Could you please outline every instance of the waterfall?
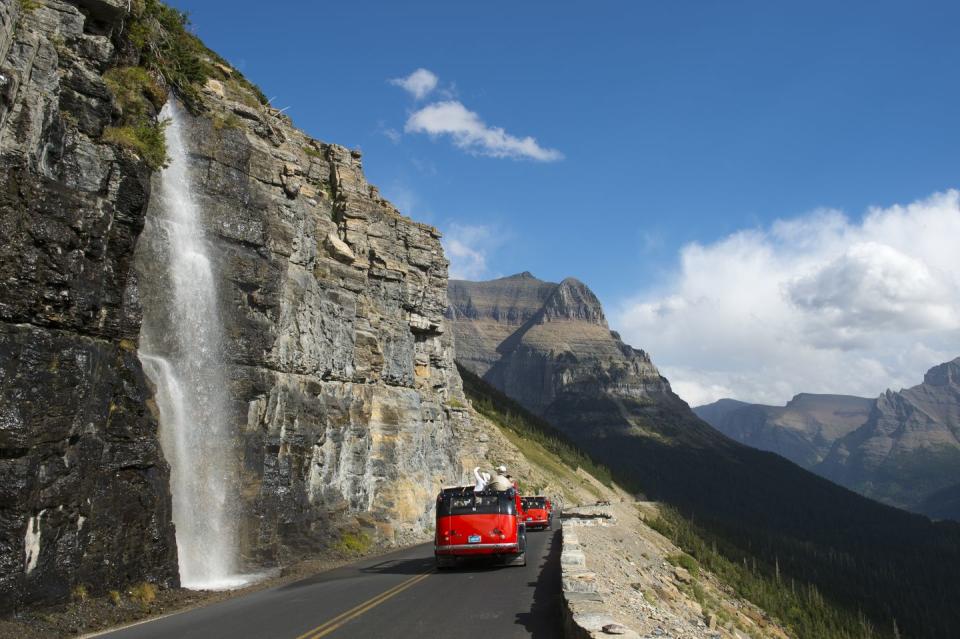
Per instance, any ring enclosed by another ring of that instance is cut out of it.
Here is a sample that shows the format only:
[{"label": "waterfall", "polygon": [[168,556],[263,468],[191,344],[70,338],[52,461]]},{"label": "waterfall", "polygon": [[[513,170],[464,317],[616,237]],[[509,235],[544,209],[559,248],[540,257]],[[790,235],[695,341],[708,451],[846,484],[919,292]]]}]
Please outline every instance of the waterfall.
[{"label": "waterfall", "polygon": [[223,359],[223,327],[218,306],[217,281],[201,222],[201,210],[193,198],[188,152],[184,142],[183,115],[171,100],[163,109],[160,116],[168,122],[165,133],[170,164],[160,174],[142,240],[148,247],[148,271],[155,280],[142,286],[149,291],[144,298],[139,359],[155,387],[160,420],[160,443],[171,468],[171,492],[182,586],[197,589],[225,589],[239,586],[250,580],[237,572],[237,474],[227,380]]}]

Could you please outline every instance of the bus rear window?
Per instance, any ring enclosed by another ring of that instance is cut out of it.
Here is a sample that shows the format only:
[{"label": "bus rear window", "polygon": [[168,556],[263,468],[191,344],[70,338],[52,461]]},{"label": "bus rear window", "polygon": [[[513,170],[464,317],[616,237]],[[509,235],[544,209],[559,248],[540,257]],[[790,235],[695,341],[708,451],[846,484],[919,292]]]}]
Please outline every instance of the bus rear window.
[{"label": "bus rear window", "polygon": [[516,514],[516,509],[511,490],[509,496],[507,492],[488,494],[468,492],[457,494],[446,494],[439,499],[437,505],[437,516],[452,515],[493,514]]}]

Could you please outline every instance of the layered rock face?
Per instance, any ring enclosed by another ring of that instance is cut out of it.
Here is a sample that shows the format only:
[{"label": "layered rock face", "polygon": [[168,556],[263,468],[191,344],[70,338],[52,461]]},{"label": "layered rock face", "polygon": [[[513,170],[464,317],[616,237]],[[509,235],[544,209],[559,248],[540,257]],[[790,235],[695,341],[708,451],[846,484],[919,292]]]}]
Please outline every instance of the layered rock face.
[{"label": "layered rock face", "polygon": [[[360,153],[310,139],[274,109],[252,107],[230,92],[227,80],[209,82],[203,99],[209,112],[200,117],[184,116],[192,158],[193,188],[215,267],[225,331],[231,418],[236,424],[242,506],[241,553],[256,562],[285,558],[287,553],[319,548],[336,541],[340,526],[358,523],[369,536],[397,543],[421,538],[432,523],[433,500],[440,485],[464,479],[464,451],[471,427],[466,413],[449,405],[451,399],[463,400],[445,320],[447,266],[436,230],[403,217],[364,180]],[[145,310],[164,305],[168,287],[155,268],[161,230],[152,210],[136,257],[140,296]],[[152,334],[172,335],[176,327],[153,327]]]},{"label": "layered rock face", "polygon": [[888,391],[874,401],[868,420],[860,427],[837,441],[825,459],[815,470],[827,477],[863,494],[897,506],[923,511],[922,503],[929,495],[960,483],[960,358],[929,369],[922,384],[898,392]]},{"label": "layered rock face", "polygon": [[450,307],[448,313],[454,328],[458,358],[465,366],[539,415],[550,415],[555,404],[564,402],[572,396],[601,395],[643,404],[672,394],[666,381],[655,368],[647,354],[625,344],[608,326],[599,300],[582,282],[569,277],[559,284],[540,281],[527,272],[488,282],[451,281],[449,288]]},{"label": "layered rock face", "polygon": [[802,393],[796,396],[783,407],[752,404],[726,399],[707,405],[694,408],[696,414],[728,437],[754,448],[774,452],[808,469],[821,462],[829,452],[834,442],[865,423],[870,414],[874,400],[850,396]]},{"label": "layered rock face", "polygon": [[176,550],[170,516],[168,470],[156,438],[158,424],[136,352],[140,315],[128,297],[134,246],[143,225],[149,194],[149,171],[142,162],[98,141],[113,112],[112,98],[100,75],[114,60],[109,11],[88,18],[81,10],[110,3],[67,3],[50,0],[43,3],[0,2],[0,276],[4,285],[0,298],[0,609],[7,610],[27,602],[63,599],[77,583],[94,589],[105,584],[147,580],[163,584],[177,583]]}]

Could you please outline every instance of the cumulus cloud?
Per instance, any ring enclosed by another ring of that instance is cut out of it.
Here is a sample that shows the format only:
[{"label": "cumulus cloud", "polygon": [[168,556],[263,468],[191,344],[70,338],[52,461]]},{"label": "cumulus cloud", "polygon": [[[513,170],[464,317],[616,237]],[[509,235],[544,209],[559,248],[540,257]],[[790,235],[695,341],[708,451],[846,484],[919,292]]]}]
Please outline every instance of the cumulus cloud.
[{"label": "cumulus cloud", "polygon": [[541,161],[555,161],[564,158],[558,150],[541,147],[534,138],[529,136],[521,138],[509,134],[502,128],[487,125],[478,114],[468,109],[459,101],[449,100],[430,104],[410,115],[405,126],[405,131],[409,133],[425,133],[434,137],[449,136],[458,147],[477,154],[501,158],[531,159]]},{"label": "cumulus cloud", "polygon": [[422,99],[432,92],[437,87],[438,81],[438,77],[432,72],[424,68],[418,68],[406,77],[391,79],[388,83],[402,88],[418,100]]},{"label": "cumulus cloud", "polygon": [[469,225],[454,223],[446,227],[442,241],[445,253],[450,262],[449,275],[450,279],[481,280],[490,276],[488,265],[488,257],[503,242],[504,234],[491,227],[482,225]]},{"label": "cumulus cloud", "polygon": [[629,341],[650,351],[682,397],[695,405],[726,397],[768,403],[782,403],[798,392],[833,392],[875,396],[888,387],[897,388],[917,384],[928,367],[960,355],[960,266],[956,247],[960,232],[960,193],[951,190],[905,206],[871,210],[858,222],[837,211],[819,211],[764,228],[741,231],[708,245],[692,244],[682,248],[677,271],[668,286],[622,304],[613,321]]}]

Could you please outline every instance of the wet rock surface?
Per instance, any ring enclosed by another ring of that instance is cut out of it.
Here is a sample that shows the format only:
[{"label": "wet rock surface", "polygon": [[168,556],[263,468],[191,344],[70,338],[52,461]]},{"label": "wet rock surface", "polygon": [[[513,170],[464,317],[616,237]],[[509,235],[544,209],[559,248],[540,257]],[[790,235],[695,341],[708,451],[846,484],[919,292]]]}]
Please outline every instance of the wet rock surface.
[{"label": "wet rock surface", "polygon": [[[345,533],[397,544],[421,539],[432,524],[432,503],[438,487],[465,479],[458,429],[470,416],[449,406],[450,400],[463,399],[443,316],[446,300],[446,263],[436,230],[405,218],[364,179],[359,153],[313,140],[292,126],[288,119],[265,106],[256,110],[213,91],[204,96],[209,113],[187,119],[193,183],[219,291],[231,416],[236,429],[235,453],[240,460],[241,553],[251,565],[275,562],[329,546]],[[163,231],[154,211],[155,199],[136,256],[138,295],[145,309],[161,302],[169,287],[155,267]],[[152,327],[151,335],[173,335],[173,327]],[[229,127],[217,126],[218,120],[242,112]],[[177,348],[171,339],[157,354]]]},{"label": "wet rock surface", "polygon": [[5,611],[30,603],[63,599],[78,585],[100,593],[111,584],[150,581],[163,585],[176,584],[176,554],[168,488],[168,469],[156,440],[157,420],[151,409],[151,391],[135,354],[140,311],[128,294],[134,245],[142,227],[149,194],[149,171],[140,161],[100,142],[99,136],[111,120],[114,104],[100,73],[112,62],[113,46],[104,33],[105,23],[84,16],[88,4],[51,1],[40,3],[0,3],[0,280],[4,286],[0,298],[0,610]]}]

